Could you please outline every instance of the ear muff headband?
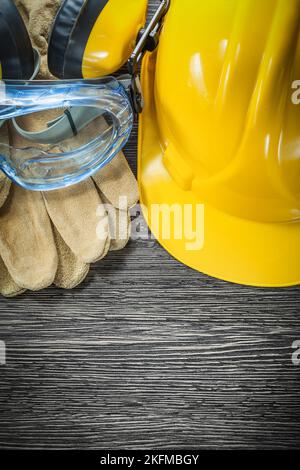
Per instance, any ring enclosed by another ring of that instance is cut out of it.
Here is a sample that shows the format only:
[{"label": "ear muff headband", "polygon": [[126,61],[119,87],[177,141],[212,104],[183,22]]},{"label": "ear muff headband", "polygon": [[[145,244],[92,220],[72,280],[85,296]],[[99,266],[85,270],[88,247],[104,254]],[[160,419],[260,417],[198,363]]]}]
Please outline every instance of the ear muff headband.
[{"label": "ear muff headband", "polygon": [[109,0],[64,0],[64,1],[57,14],[50,37],[48,53],[48,63],[51,73],[58,78],[64,79],[69,78],[82,78],[82,62],[87,42],[94,25]]},{"label": "ear muff headband", "polygon": [[33,75],[34,67],[34,54],[29,35],[25,25],[19,12],[12,0],[0,0],[0,61],[1,65],[0,70],[0,78],[7,79],[28,79]]}]

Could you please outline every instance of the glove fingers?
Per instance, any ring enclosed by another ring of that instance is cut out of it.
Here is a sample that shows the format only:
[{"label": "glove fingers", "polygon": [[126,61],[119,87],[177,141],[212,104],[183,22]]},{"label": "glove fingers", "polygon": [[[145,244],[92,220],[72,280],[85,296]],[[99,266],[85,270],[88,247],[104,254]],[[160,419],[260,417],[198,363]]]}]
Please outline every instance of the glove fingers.
[{"label": "glove fingers", "polygon": [[25,290],[21,288],[14,282],[7,269],[1,257],[0,258],[0,294],[5,297],[10,298],[17,296],[25,292]]},{"label": "glove fingers", "polygon": [[[128,164],[123,152],[119,152],[119,154],[107,165],[93,177],[95,184],[105,196],[108,201],[115,207],[122,210],[127,210],[136,204],[139,198],[139,194],[137,182]],[[100,133],[105,131],[109,126],[103,117],[100,117],[89,125],[85,132],[76,137],[78,145],[86,144],[87,138],[90,140]]]},{"label": "glove fingers", "polygon": [[47,209],[50,217],[54,225],[64,241],[81,263],[89,264],[97,261],[103,257],[107,253],[110,244],[108,218],[103,207],[100,197],[91,179],[89,179],[77,185],[61,190],[47,192],[43,193]]},{"label": "glove fingers", "polygon": [[56,274],[57,268],[57,254],[50,222],[41,193],[35,192],[27,191],[17,186],[12,185],[9,197],[5,204],[0,211],[0,249],[1,255],[6,266],[15,283],[23,288],[35,291],[48,287],[52,284]]},{"label": "glove fingers", "polygon": [[139,201],[139,194],[137,182],[128,164],[123,152],[119,152],[119,154],[105,167],[93,177],[96,184],[100,190],[105,196],[108,201],[116,208],[123,210],[126,210],[134,206]]},{"label": "glove fingers", "polygon": [[54,282],[57,287],[65,289],[72,289],[82,283],[86,277],[89,271],[89,265],[82,262],[74,255],[70,249],[65,243],[54,226],[54,232],[55,240],[57,248],[59,261],[58,264],[58,268]]}]

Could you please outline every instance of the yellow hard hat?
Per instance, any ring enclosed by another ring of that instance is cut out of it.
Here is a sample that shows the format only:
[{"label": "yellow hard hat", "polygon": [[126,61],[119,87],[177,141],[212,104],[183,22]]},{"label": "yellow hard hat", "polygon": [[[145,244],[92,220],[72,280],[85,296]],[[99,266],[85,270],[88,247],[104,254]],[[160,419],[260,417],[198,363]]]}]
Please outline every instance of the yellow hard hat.
[{"label": "yellow hard hat", "polygon": [[[146,105],[141,118],[139,137],[139,181],[142,201],[150,227],[161,244],[177,259],[196,270],[224,280],[248,285],[274,287],[300,284],[300,107],[299,103],[300,67],[300,0],[171,0],[170,8],[165,19],[157,51],[145,55],[142,71],[142,83]],[[151,217],[151,207],[162,206],[190,208],[190,222],[197,228],[196,219],[200,212],[196,208],[203,207],[203,243],[195,249],[189,249],[189,235],[178,236],[178,218],[170,218],[169,237],[163,236]]]}]

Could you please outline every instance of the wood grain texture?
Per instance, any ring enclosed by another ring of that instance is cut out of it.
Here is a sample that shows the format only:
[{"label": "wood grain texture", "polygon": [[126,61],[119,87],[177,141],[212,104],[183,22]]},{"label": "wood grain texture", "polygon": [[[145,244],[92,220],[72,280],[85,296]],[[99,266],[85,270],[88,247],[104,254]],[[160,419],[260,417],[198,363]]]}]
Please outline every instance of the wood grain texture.
[{"label": "wood grain texture", "polygon": [[[52,289],[36,294],[27,293],[17,300],[0,300],[0,340],[5,340],[7,347],[7,365],[0,368],[0,448],[61,448],[108,449],[195,448],[300,449],[300,367],[292,364],[292,342],[300,338],[300,288],[272,290],[256,289],[232,285],[206,277],[179,264],[153,241],[132,241],[122,253],[113,253],[94,267],[84,285],[70,292]],[[136,157],[136,136],[135,132],[126,153],[133,163]]]}]

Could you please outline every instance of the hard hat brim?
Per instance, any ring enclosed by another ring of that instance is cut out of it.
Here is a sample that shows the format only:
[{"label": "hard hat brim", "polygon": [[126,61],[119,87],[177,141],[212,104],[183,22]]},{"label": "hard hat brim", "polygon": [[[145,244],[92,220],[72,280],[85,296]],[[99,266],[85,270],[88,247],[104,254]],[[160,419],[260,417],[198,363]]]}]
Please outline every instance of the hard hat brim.
[{"label": "hard hat brim", "polygon": [[[142,207],[144,207],[144,215],[153,234],[162,246],[175,258],[189,267],[210,276],[223,280],[244,285],[259,287],[287,287],[300,284],[300,222],[290,223],[262,223],[236,217],[220,211],[203,201],[197,199],[191,191],[184,191],[176,184],[167,171],[163,163],[163,148],[157,123],[153,89],[154,85],[155,63],[150,54],[144,59],[142,75],[143,89],[146,105],[141,118],[139,132],[139,182]],[[178,237],[174,232],[174,220],[171,224],[169,237],[164,237],[161,232],[151,219],[151,208],[156,205],[166,205],[172,207],[181,207],[183,214],[186,206],[192,206],[193,219],[196,215],[195,209],[199,204],[203,204],[204,216],[202,229],[204,234],[203,245],[198,249],[188,249],[191,243],[191,238],[186,236]]]}]

